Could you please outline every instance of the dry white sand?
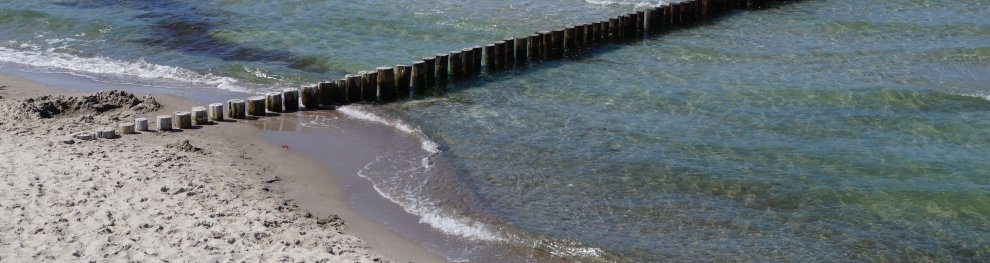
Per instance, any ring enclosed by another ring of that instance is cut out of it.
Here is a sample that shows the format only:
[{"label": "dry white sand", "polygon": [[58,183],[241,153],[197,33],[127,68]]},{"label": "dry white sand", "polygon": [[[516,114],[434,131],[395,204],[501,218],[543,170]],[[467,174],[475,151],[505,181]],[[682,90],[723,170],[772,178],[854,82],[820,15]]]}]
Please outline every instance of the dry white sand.
[{"label": "dry white sand", "polygon": [[[274,190],[278,181],[297,172],[279,164],[292,159],[276,147],[246,136],[256,133],[248,125],[224,123],[178,132],[145,132],[113,139],[83,140],[69,139],[68,134],[112,125],[146,116],[152,124],[156,115],[189,109],[189,102],[170,96],[154,96],[165,106],[157,110],[153,102],[123,93],[102,92],[98,95],[70,94],[76,97],[38,97],[42,94],[64,94],[68,93],[2,75],[0,93],[0,262],[101,260],[122,261],[290,261],[375,262],[389,259],[367,247],[362,240],[344,232],[344,221],[334,214],[314,215],[298,207]],[[409,249],[409,241],[397,241],[402,260],[434,261],[440,259],[420,249]],[[389,242],[375,241],[388,246]]]}]

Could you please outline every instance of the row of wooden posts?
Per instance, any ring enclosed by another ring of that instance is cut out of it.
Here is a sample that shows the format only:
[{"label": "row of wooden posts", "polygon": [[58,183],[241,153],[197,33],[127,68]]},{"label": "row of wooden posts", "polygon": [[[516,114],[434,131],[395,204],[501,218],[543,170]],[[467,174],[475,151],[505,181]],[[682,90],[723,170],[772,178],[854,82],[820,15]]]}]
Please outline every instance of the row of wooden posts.
[{"label": "row of wooden posts", "polygon": [[[442,94],[449,84],[479,76],[484,71],[493,73],[543,60],[553,60],[579,56],[582,52],[610,43],[618,43],[646,38],[668,30],[687,26],[725,13],[731,10],[760,8],[778,0],[692,0],[647,9],[622,15],[605,20],[552,30],[539,31],[530,35],[506,39],[482,46],[475,46],[423,58],[408,65],[397,65],[393,67],[379,67],[372,71],[361,71],[356,74],[349,74],[339,79],[301,87],[297,93],[304,107],[312,109],[357,103],[387,103],[410,98],[418,98]],[[273,94],[268,94],[268,100],[277,99]]]},{"label": "row of wooden posts", "polygon": [[[204,107],[193,107],[190,112],[177,112],[172,115],[157,116],[155,128],[160,131],[168,131],[232,119],[267,116],[268,112],[298,112],[301,106],[307,109],[316,109],[356,103],[387,103],[404,99],[429,96],[442,93],[448,84],[478,76],[484,71],[495,73],[542,60],[552,60],[578,56],[582,52],[610,43],[620,43],[654,36],[667,30],[688,26],[725,13],[731,10],[761,8],[778,0],[693,0],[655,7],[600,21],[546,31],[540,31],[530,35],[506,39],[482,46],[476,46],[424,58],[409,65],[398,65],[394,67],[380,67],[373,71],[362,71],[357,74],[349,74],[340,79],[265,94],[242,99],[229,100],[226,104],[214,103]],[[116,129],[106,128],[76,136],[99,138],[112,138],[116,136],[115,131],[123,134],[149,130],[148,119],[138,118],[135,122],[122,124]]]}]

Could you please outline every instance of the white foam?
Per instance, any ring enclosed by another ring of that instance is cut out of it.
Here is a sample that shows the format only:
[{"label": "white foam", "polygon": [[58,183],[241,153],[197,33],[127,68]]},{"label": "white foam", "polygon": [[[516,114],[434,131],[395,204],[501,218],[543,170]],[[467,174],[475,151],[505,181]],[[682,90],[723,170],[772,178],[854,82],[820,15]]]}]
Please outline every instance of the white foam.
[{"label": "white foam", "polygon": [[[42,50],[38,47],[25,43],[20,45],[21,49],[15,49],[0,47],[0,62],[10,63],[52,70],[62,70],[66,73],[89,78],[97,78],[104,76],[124,77],[191,84],[198,86],[207,86],[227,90],[241,92],[251,92],[247,87],[241,86],[235,78],[215,76],[211,74],[201,74],[190,70],[177,67],[154,64],[142,60],[134,61],[124,61],[101,56],[87,57],[82,57],[64,53],[56,52],[52,49]],[[54,39],[55,42],[64,41],[63,39]]]},{"label": "white foam", "polygon": [[[377,182],[366,173],[375,165],[385,161],[406,162],[402,160],[394,160],[379,155],[373,162],[369,163],[358,172],[358,176],[372,181],[372,186],[378,194],[403,208],[406,212],[419,216],[421,222],[450,235],[485,241],[507,241],[508,239],[491,230],[491,226],[465,218],[450,216],[427,201],[425,196],[416,188],[406,185],[404,192],[396,190],[393,194],[381,189],[381,182]],[[404,175],[425,174],[432,166],[429,157],[440,152],[439,147],[436,143],[430,140],[419,129],[399,120],[390,120],[361,109],[362,106],[345,106],[337,109],[342,113],[351,118],[386,125],[417,137],[421,143],[421,148],[430,155],[419,160],[420,167],[399,168],[392,172]],[[391,173],[390,177],[396,177],[401,175]],[[406,167],[405,163],[399,166]],[[405,160],[414,163],[410,160]]]},{"label": "white foam", "polygon": [[421,143],[421,148],[431,154],[435,154],[440,152],[439,145],[431,140],[417,128],[415,128],[399,120],[388,120],[372,113],[359,109],[360,106],[352,106],[339,107],[338,111],[350,117],[355,119],[378,123],[393,127],[399,130],[417,137]]},{"label": "white foam", "polygon": [[956,93],[957,95],[971,97],[983,99],[985,100],[990,101],[990,94],[980,93]]},{"label": "white foam", "polygon": [[683,2],[678,0],[665,0],[653,1],[631,0],[585,0],[586,3],[594,4],[599,5],[632,5],[636,9],[647,7],[655,7],[667,5],[672,3]]},{"label": "white foam", "polygon": [[[511,239],[503,237],[492,230],[490,226],[467,218],[462,218],[450,216],[442,212],[440,208],[436,207],[425,200],[421,194],[415,191],[406,190],[405,198],[394,196],[381,189],[378,184],[372,182],[372,187],[379,195],[400,206],[405,211],[420,217],[419,222],[426,224],[449,235],[457,236],[477,240],[503,242]],[[375,161],[369,163],[362,169],[358,172],[358,176],[374,182],[365,172],[371,170],[373,165],[389,159],[379,155]]]}]

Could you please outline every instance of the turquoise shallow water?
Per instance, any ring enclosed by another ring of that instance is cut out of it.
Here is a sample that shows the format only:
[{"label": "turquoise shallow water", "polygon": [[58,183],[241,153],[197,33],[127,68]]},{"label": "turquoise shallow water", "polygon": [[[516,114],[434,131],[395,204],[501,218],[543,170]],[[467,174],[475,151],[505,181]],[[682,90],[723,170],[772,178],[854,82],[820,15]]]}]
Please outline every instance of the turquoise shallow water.
[{"label": "turquoise shallow water", "polygon": [[[628,45],[615,46],[578,58],[532,65],[529,70],[492,75],[457,87],[443,98],[347,109],[350,115],[388,123],[428,138],[424,151],[438,150],[427,158],[406,151],[384,156],[360,172],[385,195],[455,237],[494,243],[514,243],[567,255],[600,256],[608,260],[747,261],[990,261],[990,71],[990,1],[880,1],[804,1],[768,10],[740,12],[700,26]],[[366,1],[347,3],[296,1],[263,4],[252,1],[185,2],[181,1],[85,1],[81,4],[4,2],[0,5],[0,61],[115,79],[176,83],[180,86],[258,91],[326,79],[379,65],[406,63],[422,56],[571,23],[598,20],[634,9],[637,3],[610,4],[559,0],[551,1]]]}]

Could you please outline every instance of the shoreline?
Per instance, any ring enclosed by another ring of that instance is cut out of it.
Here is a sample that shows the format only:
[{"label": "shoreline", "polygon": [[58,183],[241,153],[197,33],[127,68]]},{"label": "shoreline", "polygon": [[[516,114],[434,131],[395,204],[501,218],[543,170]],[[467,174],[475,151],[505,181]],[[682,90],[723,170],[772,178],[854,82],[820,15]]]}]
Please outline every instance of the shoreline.
[{"label": "shoreline", "polygon": [[[397,261],[434,262],[446,260],[418,244],[395,233],[383,225],[361,216],[349,206],[346,195],[336,182],[335,176],[331,175],[326,165],[294,152],[284,152],[263,137],[259,129],[246,122],[239,122],[205,126],[188,132],[169,133],[165,135],[153,134],[126,135],[114,140],[99,140],[76,144],[76,148],[84,144],[112,143],[119,144],[125,142],[151,148],[147,141],[175,140],[188,139],[190,144],[212,153],[223,153],[239,152],[243,155],[250,155],[249,159],[236,160],[214,157],[196,161],[196,163],[207,163],[218,160],[238,162],[257,173],[248,179],[265,192],[275,189],[267,198],[280,200],[286,205],[289,200],[289,192],[300,186],[319,186],[319,204],[302,204],[297,213],[307,212],[318,218],[337,216],[342,220],[343,230],[339,232],[341,236],[356,235],[360,241],[341,243],[360,251],[365,246],[371,250],[359,252],[365,260],[377,259],[376,253]],[[20,98],[48,95],[80,95],[85,93],[76,92],[70,87],[56,87],[37,83],[21,77],[0,72],[0,85],[8,87],[1,91],[3,98],[1,102],[13,101]],[[157,94],[153,97],[166,106],[156,112],[142,113],[141,117],[150,117],[179,110],[187,110],[196,103],[175,95]],[[270,189],[265,182],[277,180]],[[216,177],[230,176],[230,174],[209,174]],[[288,209],[277,205],[266,209]],[[302,224],[302,228],[315,226]],[[336,260],[347,260],[341,257]],[[117,164],[110,160],[110,164]]]}]

